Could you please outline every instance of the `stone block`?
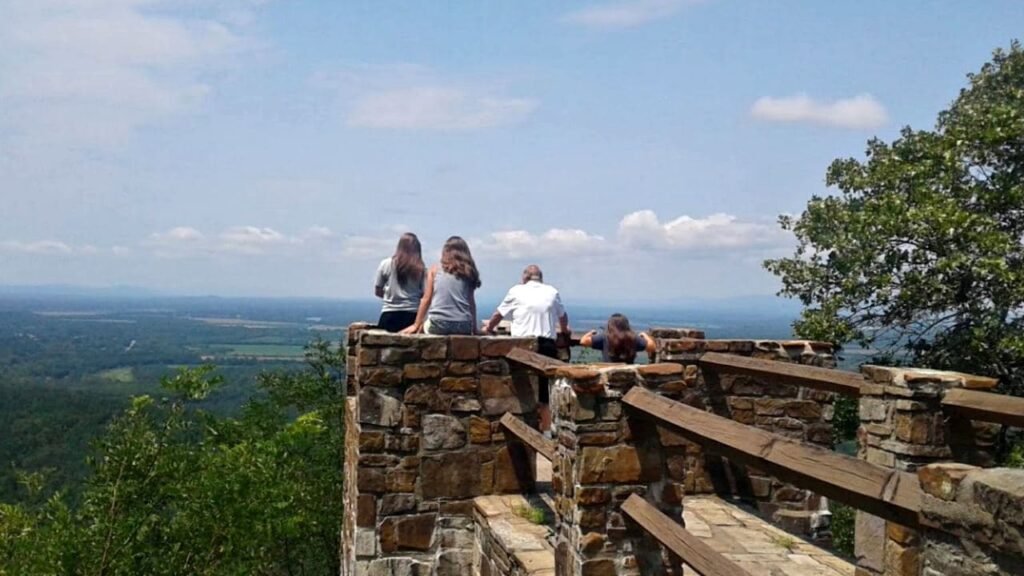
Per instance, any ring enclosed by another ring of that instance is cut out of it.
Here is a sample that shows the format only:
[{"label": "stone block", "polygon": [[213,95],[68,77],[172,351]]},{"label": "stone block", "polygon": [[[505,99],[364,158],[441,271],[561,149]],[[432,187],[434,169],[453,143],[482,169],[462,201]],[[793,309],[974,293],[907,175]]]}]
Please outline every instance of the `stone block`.
[{"label": "stone block", "polygon": [[364,453],[375,452],[381,452],[384,448],[384,431],[361,431],[359,434],[359,451]]},{"label": "stone block", "polygon": [[489,443],[491,436],[491,422],[487,419],[476,416],[471,416],[468,421],[468,435],[470,443],[480,444]]},{"label": "stone block", "polygon": [[397,516],[385,518],[381,523],[379,531],[380,550],[385,553],[390,553],[402,550],[415,550],[424,551],[429,549],[433,538],[437,514],[417,514],[415,515]]},{"label": "stone block", "polygon": [[420,469],[421,479],[421,495],[423,499],[452,498],[458,499],[474,497],[484,494],[482,489],[483,481],[481,471],[482,463],[477,451],[461,451],[422,456]]},{"label": "stone block", "polygon": [[444,374],[444,369],[443,365],[436,363],[413,363],[404,365],[402,372],[402,378],[406,380],[420,380],[440,378]]},{"label": "stone block", "polygon": [[381,517],[406,513],[416,510],[416,499],[415,494],[409,493],[393,493],[391,494],[386,494],[381,497],[380,510]]},{"label": "stone block", "polygon": [[477,379],[474,377],[447,377],[441,379],[440,386],[442,390],[452,392],[475,392],[477,388]]},{"label": "stone block", "polygon": [[363,423],[389,427],[399,425],[402,419],[402,401],[377,388],[362,388],[359,392],[359,422]]},{"label": "stone block", "polygon": [[394,367],[381,367],[375,367],[361,368],[359,372],[359,382],[361,386],[374,386],[389,387],[401,385],[401,369]]},{"label": "stone block", "polygon": [[421,358],[420,354],[417,350],[410,348],[386,348],[379,351],[380,363],[388,365],[402,365],[411,362],[415,362]]},{"label": "stone block", "polygon": [[921,467],[917,472],[921,487],[924,492],[939,499],[950,501],[955,499],[960,485],[964,478],[971,472],[979,468],[970,465],[954,463],[938,463]]},{"label": "stone block", "polygon": [[[648,455],[642,455],[636,448],[626,445],[620,445],[609,447],[584,447],[579,450],[579,483],[584,484],[609,483],[635,483],[657,480],[660,475],[660,469],[652,464],[651,459]],[[641,458],[647,457],[647,463]]]},{"label": "stone block", "polygon": [[479,356],[480,351],[478,338],[471,336],[451,336],[449,342],[450,348],[450,352],[452,360],[476,360]]},{"label": "stone block", "polygon": [[421,357],[425,360],[442,360],[446,359],[448,351],[448,344],[444,338],[440,337],[435,339],[424,339],[421,344]]},{"label": "stone block", "polygon": [[879,422],[887,420],[888,415],[888,403],[883,400],[872,398],[862,398],[859,403],[859,416],[861,421],[872,421]]},{"label": "stone block", "polygon": [[464,426],[458,419],[451,416],[436,414],[428,414],[422,417],[422,447],[427,450],[448,450],[460,448],[466,444],[466,432]]},{"label": "stone block", "polygon": [[357,509],[356,526],[363,527],[373,527],[376,522],[376,498],[371,494],[359,494],[357,501]]}]

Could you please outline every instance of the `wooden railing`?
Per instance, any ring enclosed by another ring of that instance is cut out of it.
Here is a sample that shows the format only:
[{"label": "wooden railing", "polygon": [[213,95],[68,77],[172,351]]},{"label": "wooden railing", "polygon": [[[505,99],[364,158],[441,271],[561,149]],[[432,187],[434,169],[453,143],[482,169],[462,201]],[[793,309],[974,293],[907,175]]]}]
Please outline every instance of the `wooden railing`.
[{"label": "wooden railing", "polygon": [[828,450],[796,441],[688,406],[635,386],[623,397],[623,402],[639,416],[649,418],[680,433],[708,450],[727,457],[732,461],[760,469],[782,480],[847,504],[853,507],[908,527],[917,527],[920,504],[920,485],[915,475],[882,467]]},{"label": "wooden railing", "polygon": [[795,385],[852,396],[860,396],[861,386],[867,382],[861,374],[820,367],[713,352],[706,352],[698,360],[699,366],[717,372],[737,373],[752,376],[771,378],[775,382]]},{"label": "wooden railing", "polygon": [[695,536],[674,520],[660,511],[637,494],[632,494],[623,504],[621,508],[623,512],[638,524],[659,542],[702,576],[750,576],[749,573]]},{"label": "wooden railing", "polygon": [[1024,398],[960,388],[947,390],[942,401],[942,406],[947,411],[957,413],[971,419],[997,423],[1009,426],[1024,427]]},{"label": "wooden railing", "polygon": [[500,420],[501,425],[510,433],[520,441],[531,447],[548,460],[553,461],[555,457],[556,446],[553,440],[549,440],[543,436],[536,430],[510,413],[505,413]]}]

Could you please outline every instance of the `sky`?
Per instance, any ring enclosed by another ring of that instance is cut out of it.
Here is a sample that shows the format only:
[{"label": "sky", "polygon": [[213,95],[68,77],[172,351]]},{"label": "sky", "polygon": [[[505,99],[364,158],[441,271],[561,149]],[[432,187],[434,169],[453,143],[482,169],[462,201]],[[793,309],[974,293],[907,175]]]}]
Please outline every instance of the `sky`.
[{"label": "sky", "polygon": [[685,0],[432,2],[251,0],[0,0],[0,284],[132,285],[168,293],[266,296],[371,297],[373,272],[405,230],[419,234],[427,262],[436,261],[444,238],[457,233],[468,240],[483,277],[482,297],[495,298],[515,282],[525,264],[539,263],[567,301],[667,301],[771,295],[780,286],[760,262],[793,253],[794,239],[776,225],[778,214],[799,214],[812,196],[835,193],[824,185],[825,169],[834,158],[862,157],[868,138],[894,139],[902,126],[927,129],[990,54],[1024,32],[1024,1]]}]

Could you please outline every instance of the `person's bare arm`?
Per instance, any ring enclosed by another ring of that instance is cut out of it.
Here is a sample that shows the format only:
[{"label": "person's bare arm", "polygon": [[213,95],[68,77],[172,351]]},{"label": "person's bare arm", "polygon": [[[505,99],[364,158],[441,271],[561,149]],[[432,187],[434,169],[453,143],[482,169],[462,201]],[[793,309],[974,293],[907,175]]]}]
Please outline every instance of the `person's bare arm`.
[{"label": "person's bare arm", "polygon": [[374,289],[375,296],[379,298],[383,298],[385,293],[384,291],[384,287],[382,286],[375,286],[375,291]]},{"label": "person's bare arm", "polygon": [[569,326],[569,319],[567,313],[563,313],[559,319],[560,327],[560,332],[567,334],[571,333]]},{"label": "person's bare arm", "polygon": [[582,336],[580,340],[580,346],[588,348],[592,347],[593,338],[596,333],[596,330],[591,330]]},{"label": "person's bare arm", "polygon": [[640,334],[645,341],[646,345],[645,350],[648,355],[654,354],[656,350],[656,343],[653,337],[645,332]]},{"label": "person's bare arm", "polygon": [[408,334],[414,334],[422,331],[428,309],[432,299],[435,273],[435,267],[432,266],[429,270],[426,282],[424,288],[424,293],[417,311],[416,319],[413,325],[404,329],[399,333]]},{"label": "person's bare arm", "polygon": [[503,316],[499,312],[495,312],[491,317],[488,322],[484,329],[484,333],[492,333],[497,326],[503,318]]}]

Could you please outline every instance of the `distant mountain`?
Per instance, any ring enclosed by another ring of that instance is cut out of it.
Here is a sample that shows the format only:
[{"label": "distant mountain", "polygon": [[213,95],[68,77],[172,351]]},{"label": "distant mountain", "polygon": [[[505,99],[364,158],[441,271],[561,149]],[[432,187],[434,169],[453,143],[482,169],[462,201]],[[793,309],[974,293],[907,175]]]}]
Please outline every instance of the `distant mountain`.
[{"label": "distant mountain", "polygon": [[143,287],[119,285],[103,287],[97,287],[63,284],[45,284],[41,285],[0,285],[0,297],[47,298],[59,297],[64,298],[87,298],[120,299],[149,298],[163,296],[160,292]]}]

